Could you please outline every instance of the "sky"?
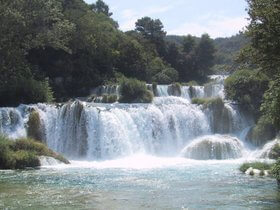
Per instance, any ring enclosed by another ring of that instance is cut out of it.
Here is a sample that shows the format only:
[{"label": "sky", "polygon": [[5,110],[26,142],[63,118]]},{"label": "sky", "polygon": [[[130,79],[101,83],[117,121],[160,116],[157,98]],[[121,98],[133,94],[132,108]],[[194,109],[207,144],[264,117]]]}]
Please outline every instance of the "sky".
[{"label": "sky", "polygon": [[[243,30],[248,23],[247,17],[248,17],[246,10],[247,4],[245,0],[139,0],[104,0],[105,3],[109,5],[111,13],[113,11],[113,19],[119,23],[120,29],[124,31],[135,29],[135,22],[142,17],[148,16],[154,19],[160,19],[164,26],[164,30],[170,35],[185,35],[192,34],[190,35],[200,36],[204,33],[208,33],[212,38],[223,37],[228,37],[234,35]],[[92,3],[96,0],[84,0],[88,3]]]}]

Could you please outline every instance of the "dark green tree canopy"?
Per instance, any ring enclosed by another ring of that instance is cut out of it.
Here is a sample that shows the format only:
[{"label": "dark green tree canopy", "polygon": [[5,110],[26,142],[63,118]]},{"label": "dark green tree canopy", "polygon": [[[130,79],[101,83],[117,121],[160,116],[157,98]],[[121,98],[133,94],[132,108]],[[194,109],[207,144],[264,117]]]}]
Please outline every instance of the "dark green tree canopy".
[{"label": "dark green tree canopy", "polygon": [[154,41],[157,39],[162,39],[166,36],[166,32],[163,29],[164,27],[162,23],[159,19],[152,19],[149,17],[144,17],[138,20],[137,19],[136,25],[135,23],[136,28],[135,30],[141,34],[147,39]]},{"label": "dark green tree canopy", "polygon": [[94,4],[90,5],[91,9],[98,13],[102,13],[109,17],[113,15],[113,13],[111,12],[109,12],[109,7],[105,2],[101,0],[96,0],[98,1]]}]

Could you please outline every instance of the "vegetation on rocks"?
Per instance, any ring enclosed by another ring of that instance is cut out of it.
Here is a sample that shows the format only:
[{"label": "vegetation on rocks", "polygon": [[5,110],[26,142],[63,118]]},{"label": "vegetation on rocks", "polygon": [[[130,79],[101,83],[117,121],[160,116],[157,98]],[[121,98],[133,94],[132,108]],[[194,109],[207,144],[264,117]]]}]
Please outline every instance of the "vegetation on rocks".
[{"label": "vegetation on rocks", "polygon": [[119,102],[124,103],[151,103],[153,99],[153,93],[147,89],[145,82],[140,81],[136,79],[126,79],[128,78],[122,80],[120,87],[120,97]]},{"label": "vegetation on rocks", "polygon": [[52,157],[65,163],[69,165],[69,161],[62,156],[56,153],[49,149],[45,145],[34,140],[25,138],[14,140],[12,140],[0,134],[0,169],[23,169],[29,167],[36,167],[40,166],[39,156],[47,156]]},{"label": "vegetation on rocks", "polygon": [[219,97],[215,98],[192,98],[192,104],[204,105],[205,107],[216,106],[219,108],[223,108],[224,104],[223,100]]},{"label": "vegetation on rocks", "polygon": [[240,166],[239,170],[244,173],[248,170],[247,169],[251,168],[252,167],[253,169],[257,169],[262,171],[265,170],[271,170],[271,169],[273,165],[271,164],[266,163],[262,162],[253,162],[251,163],[244,163]]}]

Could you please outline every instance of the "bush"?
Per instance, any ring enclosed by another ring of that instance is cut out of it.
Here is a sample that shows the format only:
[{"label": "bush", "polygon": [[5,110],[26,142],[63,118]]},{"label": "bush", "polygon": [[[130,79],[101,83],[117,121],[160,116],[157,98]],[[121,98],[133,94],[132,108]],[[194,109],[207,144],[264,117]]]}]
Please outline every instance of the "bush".
[{"label": "bush", "polygon": [[192,80],[193,81],[190,81],[184,84],[184,85],[189,86],[198,86],[199,85],[196,81]]},{"label": "bush", "polygon": [[102,98],[102,103],[115,103],[117,101],[118,97],[117,95],[103,95]]},{"label": "bush", "polygon": [[254,162],[252,163],[244,163],[240,166],[239,170],[244,173],[251,167],[254,169],[263,170],[270,170],[272,167],[272,165],[267,163],[259,162]]},{"label": "bush", "polygon": [[278,183],[279,186],[280,184],[280,160],[279,158],[273,166],[271,172],[273,177],[276,178],[276,179]]},{"label": "bush", "polygon": [[65,158],[49,149],[43,144],[35,141],[31,139],[19,139],[15,141],[11,140],[4,136],[0,136],[0,169],[22,169],[28,167],[36,167],[40,165],[39,161],[38,156],[47,156],[52,157],[61,161],[67,164],[70,162]]},{"label": "bush", "polygon": [[223,108],[224,104],[223,100],[221,98],[217,97],[218,98],[193,98],[192,100],[192,104],[203,105],[206,107],[214,106],[218,108]]},{"label": "bush", "polygon": [[11,165],[13,169],[15,164],[15,160],[13,158],[9,148],[10,144],[9,140],[4,136],[0,135],[0,169],[8,169]]},{"label": "bush", "polygon": [[280,144],[278,143],[276,144],[275,144],[271,150],[271,152],[269,154],[269,158],[271,159],[275,159],[276,160],[280,158]]},{"label": "bush", "polygon": [[258,121],[255,127],[253,127],[248,134],[249,135],[245,138],[248,140],[256,146],[260,146],[264,144],[269,140],[272,140],[276,135],[276,131],[273,126],[267,119],[265,116],[262,116]]},{"label": "bush", "polygon": [[263,73],[256,70],[251,70],[245,69],[237,71],[225,80],[225,88],[226,98],[238,102],[244,109],[252,111],[258,118],[261,102],[262,104],[263,96],[264,92],[268,89],[269,78]]},{"label": "bush", "polygon": [[13,154],[15,160],[15,164],[14,168],[17,169],[23,169],[27,167],[36,167],[40,166],[40,162],[37,155],[33,152],[20,150],[21,151],[17,151],[14,153]]},{"label": "bush", "polygon": [[140,81],[136,79],[123,79],[120,86],[120,97],[119,102],[124,103],[151,103],[153,99],[153,93],[147,89],[147,87],[145,83]]},{"label": "bush", "polygon": [[44,139],[42,139],[41,126],[40,116],[39,113],[36,111],[34,110],[30,113],[29,118],[29,119],[27,123],[28,127],[27,128],[27,133],[28,137],[41,141]]},{"label": "bush", "polygon": [[48,80],[42,81],[38,81],[32,78],[19,78],[17,79],[12,81],[8,81],[4,86],[1,86],[0,91],[1,100],[0,101],[0,106],[17,106],[20,104],[32,104],[42,102],[46,102],[48,103],[53,101],[54,100],[53,95],[53,93],[49,85]]},{"label": "bush", "polygon": [[268,121],[273,125],[279,130],[280,130],[280,75],[278,75],[275,80],[271,81],[269,85],[269,89],[265,92],[264,96],[264,100],[262,106],[261,105],[261,110],[264,114]]}]

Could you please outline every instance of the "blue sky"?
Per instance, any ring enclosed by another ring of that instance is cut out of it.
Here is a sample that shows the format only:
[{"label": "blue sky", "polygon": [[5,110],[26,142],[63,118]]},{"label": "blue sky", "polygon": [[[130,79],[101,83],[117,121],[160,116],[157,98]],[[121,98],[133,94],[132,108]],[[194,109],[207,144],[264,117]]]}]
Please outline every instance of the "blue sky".
[{"label": "blue sky", "polygon": [[[245,0],[143,0],[139,1],[127,0],[103,0],[109,5],[110,9],[113,13],[113,17],[119,24],[121,30],[125,31],[134,29],[136,20],[142,17],[147,16],[154,18],[159,18],[162,22],[168,34],[185,35],[190,34],[198,36],[207,32],[212,38],[221,37],[227,37],[236,34],[247,25],[247,13],[245,10],[247,6]],[[87,3],[95,2],[95,0],[86,0]]]}]

